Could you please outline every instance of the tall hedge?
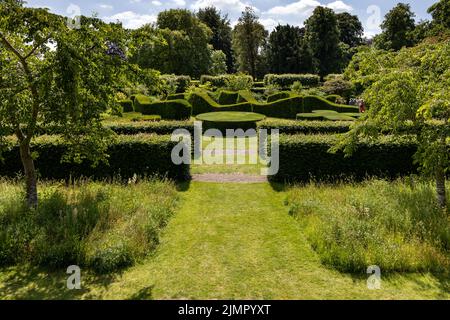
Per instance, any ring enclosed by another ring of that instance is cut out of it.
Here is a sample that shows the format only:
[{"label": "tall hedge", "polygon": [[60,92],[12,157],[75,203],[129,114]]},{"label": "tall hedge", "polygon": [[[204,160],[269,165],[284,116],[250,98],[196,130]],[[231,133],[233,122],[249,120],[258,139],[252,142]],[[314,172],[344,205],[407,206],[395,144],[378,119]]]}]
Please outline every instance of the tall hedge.
[{"label": "tall hedge", "polygon": [[296,82],[300,82],[303,86],[310,87],[314,87],[320,85],[320,77],[316,75],[310,74],[267,74],[264,78],[264,82],[265,86],[273,85],[281,87],[284,91],[290,89],[292,85]]},{"label": "tall hedge", "polygon": [[223,90],[221,90],[219,94],[218,101],[219,104],[222,105],[227,105],[236,104],[238,99],[238,92]]},{"label": "tall hedge", "polygon": [[218,111],[232,111],[251,112],[252,108],[251,104],[247,103],[243,103],[228,105],[220,105],[209,96],[206,92],[202,91],[198,91],[191,94],[189,98],[189,101],[192,106],[192,115],[195,116],[199,114]]},{"label": "tall hedge", "polygon": [[348,113],[359,113],[359,108],[354,106],[343,105],[337,104],[320,97],[316,96],[304,96],[303,99],[303,113],[308,113],[314,110],[331,110],[343,113],[343,112]]},{"label": "tall hedge", "polygon": [[159,77],[163,80],[168,81],[174,81],[177,87],[176,92],[177,93],[184,93],[190,85],[192,80],[190,76],[182,75],[162,75]]},{"label": "tall hedge", "polygon": [[[119,136],[115,142],[111,142],[107,151],[108,157],[108,164],[102,163],[93,168],[91,161],[84,161],[80,164],[61,161],[63,155],[67,149],[66,145],[56,136],[43,136],[36,139],[32,145],[32,150],[38,154],[35,164],[40,178],[49,179],[68,179],[72,177],[87,177],[101,179],[105,178],[120,177],[125,179],[132,178],[135,174],[139,176],[147,176],[158,175],[177,180],[185,180],[189,178],[189,165],[175,165],[171,160],[171,151],[177,143],[171,141],[169,135],[148,135],[142,134],[133,136]],[[18,146],[10,143],[2,154],[5,162],[0,163],[0,176],[7,176],[12,177],[21,174],[23,170],[20,159]]]},{"label": "tall hedge", "polygon": [[268,117],[282,118],[289,119],[295,119],[297,114],[303,110],[302,103],[303,98],[299,96],[295,96],[290,98],[278,100],[270,103],[258,103],[252,104],[253,112],[259,113],[264,115]]},{"label": "tall hedge", "polygon": [[206,84],[207,82],[211,83],[211,85],[215,87],[220,88],[226,87],[228,78],[229,79],[231,79],[236,77],[240,77],[245,78],[245,81],[249,83],[253,86],[253,79],[251,76],[247,75],[224,75],[214,76],[206,75],[202,75],[200,79],[200,83],[202,84]]},{"label": "tall hedge", "polygon": [[141,105],[141,112],[145,115],[160,115],[162,119],[167,120],[184,120],[189,119],[192,113],[192,108],[189,102],[185,100],[169,100],[165,101],[160,101],[148,104]]},{"label": "tall hedge", "polygon": [[142,112],[143,109],[142,106],[148,104],[152,103],[153,100],[150,97],[140,94],[133,96],[134,100],[134,110],[137,112]]},{"label": "tall hedge", "polygon": [[319,181],[331,181],[350,178],[360,180],[370,176],[389,178],[416,173],[417,169],[413,162],[413,156],[417,149],[416,143],[408,139],[395,140],[391,137],[386,136],[374,142],[360,142],[356,152],[351,156],[346,158],[341,151],[334,154],[327,152],[338,137],[334,135],[281,135],[279,148],[280,164],[279,172],[275,176],[269,177],[274,181],[307,182],[313,179]]},{"label": "tall hedge", "polygon": [[142,133],[150,134],[169,135],[173,133],[177,129],[185,129],[192,133],[194,129],[194,125],[193,121],[167,121],[161,120],[163,121],[130,122],[132,123],[109,123],[105,126],[110,129],[116,133],[120,135],[134,135]]},{"label": "tall hedge", "polygon": [[258,123],[259,129],[277,129],[283,134],[330,134],[345,133],[350,130],[350,126],[349,122],[345,121],[309,121],[311,120],[305,121],[292,120],[280,119],[270,119]]},{"label": "tall hedge", "polygon": [[120,106],[121,104],[122,110],[122,111],[126,113],[127,112],[132,112],[134,111],[134,107],[133,102],[131,99],[125,99],[127,100],[123,100],[119,101]]}]

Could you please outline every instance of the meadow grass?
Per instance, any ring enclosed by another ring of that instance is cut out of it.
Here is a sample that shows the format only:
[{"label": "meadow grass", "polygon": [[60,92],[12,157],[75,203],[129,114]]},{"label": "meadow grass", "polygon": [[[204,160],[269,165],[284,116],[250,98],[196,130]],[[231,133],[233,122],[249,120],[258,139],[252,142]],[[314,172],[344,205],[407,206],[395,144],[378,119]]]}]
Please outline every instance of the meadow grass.
[{"label": "meadow grass", "polygon": [[436,202],[434,185],[429,182],[406,179],[393,182],[378,180],[371,180],[361,184],[350,183],[334,185],[311,184],[290,189],[286,201],[290,214],[296,217],[313,249],[317,252],[324,264],[345,272],[360,272],[371,265],[378,265],[383,272],[450,272],[450,211],[441,209]]},{"label": "meadow grass", "polygon": [[127,184],[80,181],[68,186],[62,183],[50,182],[40,183],[39,193],[40,203],[37,209],[30,210],[25,206],[22,184],[5,180],[0,180],[0,258],[0,266],[26,264],[53,268],[66,267],[71,264],[86,266],[98,272],[107,272],[130,266],[152,252],[159,242],[160,233],[174,212],[177,202],[176,187],[168,181],[152,180],[136,182],[131,181]]}]

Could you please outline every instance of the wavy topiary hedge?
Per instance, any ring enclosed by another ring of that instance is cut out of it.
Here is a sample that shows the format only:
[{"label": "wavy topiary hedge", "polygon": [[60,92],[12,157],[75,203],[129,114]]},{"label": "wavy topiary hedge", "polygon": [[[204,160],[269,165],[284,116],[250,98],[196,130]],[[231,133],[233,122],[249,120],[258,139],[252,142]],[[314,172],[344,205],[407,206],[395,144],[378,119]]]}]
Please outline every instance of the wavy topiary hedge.
[{"label": "wavy topiary hedge", "polygon": [[259,113],[264,115],[268,117],[280,118],[289,119],[295,119],[297,114],[303,110],[302,104],[303,98],[299,96],[295,96],[290,98],[279,100],[269,103],[256,103],[252,104],[253,112]]},{"label": "wavy topiary hedge", "polygon": [[123,100],[119,101],[120,106],[122,107],[122,111],[126,113],[127,112],[132,112],[134,111],[134,107],[133,102],[131,99],[125,99],[127,100]]},{"label": "wavy topiary hedge", "polygon": [[166,101],[160,101],[152,103],[146,104],[141,105],[141,110],[142,114],[147,115],[160,115],[162,119],[169,120],[184,120],[189,119],[192,113],[192,107],[188,101],[184,100],[168,100]]},{"label": "wavy topiary hedge", "polygon": [[286,99],[294,96],[296,95],[292,92],[287,91],[284,91],[280,92],[270,95],[267,97],[267,101],[268,103],[283,99]]},{"label": "wavy topiary hedge", "polygon": [[359,180],[374,176],[385,178],[394,178],[398,176],[407,175],[418,172],[413,162],[413,156],[417,150],[417,144],[406,138],[402,140],[385,136],[374,142],[364,141],[360,142],[356,151],[352,156],[346,158],[341,151],[334,154],[327,152],[337,141],[338,137],[334,135],[281,135],[279,152],[280,166],[279,172],[274,176],[270,177],[273,181],[308,182],[312,179],[319,181],[332,181],[351,178]]},{"label": "wavy topiary hedge", "polygon": [[220,105],[215,101],[204,91],[197,91],[190,94],[189,101],[192,106],[192,115],[195,116],[199,114],[220,111],[231,111],[252,112],[252,105],[249,103],[240,103],[228,105]]},{"label": "wavy topiary hedge", "polygon": [[177,94],[171,94],[167,96],[166,100],[180,100],[185,99],[185,93],[179,93]]},{"label": "wavy topiary hedge", "polygon": [[[89,177],[101,179],[120,176],[125,179],[132,178],[135,174],[139,176],[147,176],[158,175],[177,180],[184,180],[189,178],[189,165],[174,165],[171,159],[171,151],[177,143],[172,142],[169,135],[150,135],[143,134],[132,136],[118,136],[117,140],[110,143],[107,152],[109,156],[108,164],[102,163],[93,168],[91,161],[84,161],[80,164],[60,161],[67,149],[66,145],[57,136],[43,136],[36,138],[32,145],[32,150],[38,154],[35,164],[41,178],[62,180],[79,177]],[[14,177],[23,172],[19,154],[19,147],[11,142],[2,154],[4,161],[0,167],[0,176]]]},{"label": "wavy topiary hedge", "polygon": [[331,110],[336,111],[341,113],[345,112],[354,113],[358,113],[360,108],[353,106],[343,105],[337,104],[320,97],[316,96],[304,96],[303,99],[303,109],[302,113],[309,113],[315,110]]},{"label": "wavy topiary hedge", "polygon": [[238,99],[238,92],[223,90],[219,92],[218,103],[221,105],[229,105],[236,104]]}]

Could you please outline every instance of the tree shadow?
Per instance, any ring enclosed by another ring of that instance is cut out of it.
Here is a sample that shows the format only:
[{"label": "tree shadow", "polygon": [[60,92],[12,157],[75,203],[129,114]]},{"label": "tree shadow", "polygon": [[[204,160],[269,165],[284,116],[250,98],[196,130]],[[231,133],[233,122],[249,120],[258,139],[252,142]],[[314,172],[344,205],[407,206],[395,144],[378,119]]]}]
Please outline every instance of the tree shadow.
[{"label": "tree shadow", "polygon": [[127,300],[153,300],[152,293],[154,287],[153,285],[151,286],[145,287],[141,289],[137,292],[130,296]]}]

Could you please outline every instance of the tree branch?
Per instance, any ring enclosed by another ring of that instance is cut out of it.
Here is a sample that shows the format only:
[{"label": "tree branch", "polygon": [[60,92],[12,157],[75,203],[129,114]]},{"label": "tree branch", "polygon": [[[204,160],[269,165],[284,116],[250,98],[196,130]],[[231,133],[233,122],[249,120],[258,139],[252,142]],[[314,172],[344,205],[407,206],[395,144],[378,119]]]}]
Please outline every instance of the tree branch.
[{"label": "tree branch", "polygon": [[50,33],[47,37],[40,42],[35,45],[32,49],[24,58],[25,60],[31,56],[38,48],[50,39],[51,35]]}]

